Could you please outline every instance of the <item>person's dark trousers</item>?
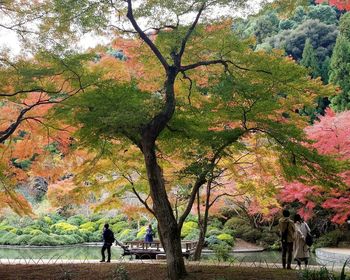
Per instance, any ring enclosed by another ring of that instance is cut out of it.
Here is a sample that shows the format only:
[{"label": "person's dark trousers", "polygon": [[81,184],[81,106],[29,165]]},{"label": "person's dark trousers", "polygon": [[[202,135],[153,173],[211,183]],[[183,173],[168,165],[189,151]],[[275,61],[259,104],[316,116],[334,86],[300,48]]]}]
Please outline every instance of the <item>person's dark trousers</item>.
[{"label": "person's dark trousers", "polygon": [[293,252],[293,242],[282,242],[282,262],[283,268],[286,268],[286,264],[287,265],[287,269],[291,269],[292,256]]},{"label": "person's dark trousers", "polygon": [[110,262],[111,258],[111,245],[113,244],[108,243],[104,243],[102,248],[101,251],[102,257],[102,261],[105,261],[105,251],[107,250],[108,257],[107,262]]}]

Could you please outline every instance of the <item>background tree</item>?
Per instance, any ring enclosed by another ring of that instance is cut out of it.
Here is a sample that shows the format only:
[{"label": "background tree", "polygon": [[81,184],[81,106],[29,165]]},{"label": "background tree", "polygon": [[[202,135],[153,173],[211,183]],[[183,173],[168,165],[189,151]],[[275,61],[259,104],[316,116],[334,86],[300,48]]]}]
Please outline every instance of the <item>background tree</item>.
[{"label": "background tree", "polygon": [[293,58],[299,61],[302,59],[302,55],[305,45],[306,39],[310,39],[313,46],[315,46],[315,50],[319,63],[322,63],[326,57],[331,55],[338,33],[336,26],[332,25],[328,25],[321,22],[317,20],[306,20],[295,29],[293,30],[288,30],[284,31],[266,41],[274,48],[285,49],[287,54],[293,56]]},{"label": "background tree", "polygon": [[340,34],[337,39],[333,54],[331,58],[329,74],[329,81],[341,87],[341,93],[332,98],[332,106],[335,111],[342,111],[350,109],[350,82],[348,78],[350,74],[350,31],[349,33],[350,25],[350,13],[346,13],[341,17],[340,24]]},{"label": "background tree", "polygon": [[302,58],[300,62],[300,64],[304,66],[309,69],[312,77],[315,78],[319,75],[319,66],[318,68],[319,62],[318,64],[317,58],[314,51],[314,47],[312,46],[310,38],[309,40],[308,38],[305,42],[304,50],[303,51]]}]

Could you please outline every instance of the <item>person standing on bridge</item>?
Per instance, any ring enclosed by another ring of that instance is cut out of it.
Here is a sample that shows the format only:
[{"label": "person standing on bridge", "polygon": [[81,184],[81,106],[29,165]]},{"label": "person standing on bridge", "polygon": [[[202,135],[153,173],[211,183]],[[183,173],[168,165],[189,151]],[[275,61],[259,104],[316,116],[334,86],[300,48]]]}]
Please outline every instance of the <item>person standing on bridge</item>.
[{"label": "person standing on bridge", "polygon": [[111,247],[113,243],[115,240],[114,233],[109,228],[109,224],[105,224],[104,227],[102,236],[103,238],[103,245],[101,250],[102,260],[99,262],[105,262],[105,252],[107,249],[108,259],[107,257],[107,262],[110,262],[111,258]]},{"label": "person standing on bridge", "polygon": [[154,233],[151,225],[149,225],[146,231],[145,240],[145,242],[149,243],[153,242],[153,239]]}]

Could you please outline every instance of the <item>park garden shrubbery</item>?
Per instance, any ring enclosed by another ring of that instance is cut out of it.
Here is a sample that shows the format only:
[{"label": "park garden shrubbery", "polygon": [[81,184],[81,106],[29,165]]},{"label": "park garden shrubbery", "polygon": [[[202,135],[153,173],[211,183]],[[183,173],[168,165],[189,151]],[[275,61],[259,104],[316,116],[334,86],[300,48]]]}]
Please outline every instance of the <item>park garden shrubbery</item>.
[{"label": "park garden shrubbery", "polygon": [[[129,220],[125,215],[121,214],[107,218],[100,214],[94,214],[90,216],[76,215],[66,218],[56,214],[49,214],[35,219],[28,217],[8,216],[10,217],[0,219],[0,245],[12,245],[53,246],[70,245],[88,242],[100,242],[103,225],[108,222],[117,239],[122,242],[137,240],[141,240],[144,238],[149,221],[145,219],[139,221]],[[253,227],[248,220],[237,216],[232,216],[225,219],[211,218],[206,232],[205,243],[207,247],[217,252],[221,259],[224,259],[227,250],[231,250],[235,243],[236,237],[271,250],[278,250],[280,246],[280,240],[277,225],[271,226],[270,227],[262,225],[257,228]],[[314,244],[314,248],[321,247],[336,247],[342,242],[350,242],[350,237],[345,234],[350,235],[347,231],[336,229],[321,235]],[[198,240],[200,232],[199,226],[195,216],[190,215],[188,219],[184,224],[182,229],[181,236],[182,240]],[[153,223],[153,229],[158,227]]]},{"label": "park garden shrubbery", "polygon": [[[97,242],[101,241],[101,233],[104,223],[109,222],[117,237],[124,241],[128,239],[122,234],[126,235],[124,230],[137,233],[137,229],[126,229],[128,225],[125,221],[125,216],[118,216],[111,219],[104,219],[99,215],[94,215],[88,218],[81,215],[77,215],[67,218],[67,219],[56,214],[46,215],[34,220],[27,217],[17,218],[19,217],[11,217],[0,221],[0,245],[24,245],[47,246],[69,245],[87,242]],[[131,234],[130,236],[135,236]]]},{"label": "park garden shrubbery", "polygon": [[[103,225],[108,222],[117,239],[123,242],[135,240],[141,240],[144,238],[149,221],[145,220],[138,221],[129,221],[125,215],[117,215],[107,219],[100,214],[95,214],[88,217],[81,215],[75,215],[68,218],[63,217],[57,214],[50,214],[34,219],[27,217],[12,216],[0,219],[0,245],[21,245],[44,246],[51,246],[70,245],[88,242],[100,242]],[[209,225],[206,236],[206,242],[209,247],[215,245],[226,246],[233,247],[235,239],[235,232],[232,228],[224,226],[224,224],[216,219],[212,219]],[[191,216],[184,224],[181,235],[184,240],[197,240],[200,232],[195,216]],[[152,227],[156,228],[155,223]]]}]

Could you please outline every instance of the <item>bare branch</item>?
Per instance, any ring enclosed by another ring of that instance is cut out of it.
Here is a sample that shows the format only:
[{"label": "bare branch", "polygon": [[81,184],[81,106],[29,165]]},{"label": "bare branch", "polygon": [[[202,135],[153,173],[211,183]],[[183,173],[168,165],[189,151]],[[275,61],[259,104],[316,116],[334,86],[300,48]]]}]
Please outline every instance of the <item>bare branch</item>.
[{"label": "bare branch", "polygon": [[133,192],[137,197],[139,200],[145,207],[149,212],[155,216],[155,212],[150,208],[147,202],[146,202],[149,197],[149,195],[146,200],[143,200],[139,194],[133,186],[132,188]]},{"label": "bare branch", "polygon": [[243,193],[231,194],[227,193],[223,193],[219,195],[217,195],[213,201],[208,204],[209,208],[220,198],[225,196],[228,197],[237,197],[245,194],[247,192],[241,192]]},{"label": "bare branch", "polygon": [[190,106],[191,104],[191,98],[193,83],[192,79],[188,76],[186,75],[185,71],[182,71],[183,77],[184,79],[188,80],[190,84],[189,85],[189,93],[187,98]]},{"label": "bare branch", "polygon": [[205,3],[204,1],[200,7],[195,19],[190,27],[187,32],[181,43],[181,47],[179,52],[178,55],[180,62],[186,47],[186,45],[197,24],[202,13],[205,8]]}]

